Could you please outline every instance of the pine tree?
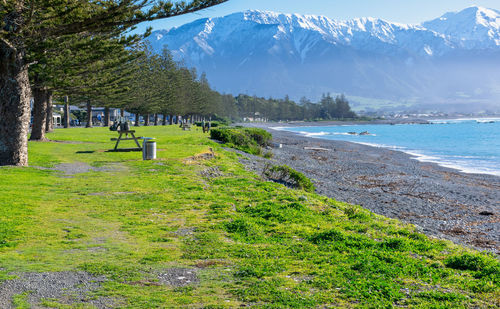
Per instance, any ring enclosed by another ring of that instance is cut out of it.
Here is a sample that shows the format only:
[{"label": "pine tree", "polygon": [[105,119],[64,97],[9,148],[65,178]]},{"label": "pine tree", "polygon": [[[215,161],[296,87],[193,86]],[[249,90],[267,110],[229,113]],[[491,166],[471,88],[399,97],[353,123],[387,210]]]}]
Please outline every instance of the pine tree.
[{"label": "pine tree", "polygon": [[[111,35],[96,35],[90,38],[74,36],[66,36],[58,39],[57,48],[31,51],[37,54],[38,62],[30,67],[31,84],[34,91],[34,120],[30,140],[45,140],[45,131],[49,128],[52,117],[51,105],[52,93],[56,91],[75,96],[87,96],[86,103],[90,98],[95,99],[97,95],[107,97],[121,90],[117,82],[126,72],[121,73],[117,68],[121,68],[134,55],[130,49],[136,45],[142,37],[137,35],[117,38]],[[46,111],[46,116],[40,111]]]},{"label": "pine tree", "polygon": [[59,1],[37,0],[28,1],[24,0],[1,0],[0,5],[0,94],[0,160],[0,165],[17,165],[24,166],[28,165],[27,139],[29,126],[31,89],[29,83],[28,70],[30,63],[27,52],[36,49],[45,42],[50,42],[54,39],[67,35],[77,34],[82,36],[111,33],[120,33],[141,22],[181,15],[203,9],[227,1],[225,0],[195,0],[188,2],[159,2],[152,0],[131,0],[87,1],[73,0]]}]

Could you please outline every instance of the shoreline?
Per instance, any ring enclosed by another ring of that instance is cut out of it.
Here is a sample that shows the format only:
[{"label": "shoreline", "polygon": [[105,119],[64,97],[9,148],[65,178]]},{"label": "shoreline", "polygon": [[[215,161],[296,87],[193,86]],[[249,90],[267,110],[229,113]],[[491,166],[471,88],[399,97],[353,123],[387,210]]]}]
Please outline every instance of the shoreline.
[{"label": "shoreline", "polygon": [[[489,251],[500,256],[500,177],[489,174],[466,173],[431,162],[421,162],[412,155],[402,151],[344,141],[339,141],[308,137],[296,133],[273,129],[274,126],[284,126],[276,123],[244,124],[265,129],[272,134],[274,143],[282,144],[283,148],[273,148],[273,164],[285,164],[303,173],[314,181],[318,193],[343,202],[360,205],[378,214],[397,219],[419,226],[424,234],[445,239],[477,249]],[[250,170],[259,172],[263,169],[266,159],[247,155],[248,159],[244,162]],[[320,125],[338,125],[338,122]],[[301,126],[297,122],[289,126]]]},{"label": "shoreline", "polygon": [[[347,142],[356,144],[365,145],[370,147],[387,149],[402,152],[409,155],[414,160],[424,163],[433,163],[445,168],[452,169],[465,174],[473,174],[490,175],[500,177],[500,172],[494,171],[479,170],[472,167],[462,166],[455,163],[448,162],[431,154],[427,154],[417,153],[421,150],[406,150],[402,147],[395,145],[374,144],[362,142],[350,141],[345,141]],[[277,131],[282,131],[294,133],[308,138],[319,139],[323,139],[320,134],[314,135],[313,134],[309,135],[296,132],[289,131],[285,128],[311,127],[315,127],[308,124],[307,125],[285,126],[277,126],[275,122],[273,126],[266,126],[259,125],[255,126],[270,129],[274,132]],[[333,122],[323,125],[326,126],[351,126],[371,124],[374,125],[386,125],[389,123],[358,123],[346,122],[344,123]],[[421,123],[410,122],[406,123],[400,123],[403,124],[431,124],[429,123]],[[390,124],[394,125],[396,124],[392,123]]]}]

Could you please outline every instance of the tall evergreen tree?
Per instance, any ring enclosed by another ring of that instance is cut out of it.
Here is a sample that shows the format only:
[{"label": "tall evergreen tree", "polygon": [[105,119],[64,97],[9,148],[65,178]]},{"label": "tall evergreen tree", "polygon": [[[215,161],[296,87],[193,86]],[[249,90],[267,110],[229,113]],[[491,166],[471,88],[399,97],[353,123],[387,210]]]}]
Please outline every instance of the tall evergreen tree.
[{"label": "tall evergreen tree", "polygon": [[[97,35],[90,37],[66,36],[58,39],[57,48],[31,51],[37,54],[38,62],[30,67],[31,84],[34,90],[34,110],[33,125],[30,140],[45,140],[45,132],[51,123],[47,121],[52,119],[51,102],[52,92],[57,91],[76,96],[86,96],[86,104],[90,98],[95,99],[97,95],[102,96],[107,96],[120,91],[117,81],[128,73],[120,69],[134,54],[130,48],[134,47],[140,40],[141,36],[116,37],[112,34],[107,35]],[[46,117],[43,113],[38,111],[46,111]]]},{"label": "tall evergreen tree", "polygon": [[181,15],[203,9],[227,1],[225,0],[193,0],[187,3],[183,1],[174,3],[169,1],[137,0],[84,1],[76,0],[56,1],[42,0],[1,0],[0,5],[0,94],[0,161],[0,165],[17,165],[24,166],[28,164],[27,140],[30,114],[30,105],[31,91],[29,83],[28,70],[31,61],[38,60],[27,58],[27,51],[61,36],[74,34],[85,35],[93,35],[99,33],[122,32],[141,22]]}]

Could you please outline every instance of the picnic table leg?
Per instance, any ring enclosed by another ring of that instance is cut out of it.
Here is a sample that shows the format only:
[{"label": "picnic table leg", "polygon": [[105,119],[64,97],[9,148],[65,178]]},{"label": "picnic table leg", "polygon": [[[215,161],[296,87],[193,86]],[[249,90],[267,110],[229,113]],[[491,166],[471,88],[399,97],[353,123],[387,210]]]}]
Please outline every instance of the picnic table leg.
[{"label": "picnic table leg", "polygon": [[134,139],[135,142],[138,147],[138,148],[142,148],[134,134],[135,133],[130,133]]},{"label": "picnic table leg", "polygon": [[123,133],[120,132],[119,137],[117,140],[114,150],[115,152],[117,150],[119,143],[121,139]]}]

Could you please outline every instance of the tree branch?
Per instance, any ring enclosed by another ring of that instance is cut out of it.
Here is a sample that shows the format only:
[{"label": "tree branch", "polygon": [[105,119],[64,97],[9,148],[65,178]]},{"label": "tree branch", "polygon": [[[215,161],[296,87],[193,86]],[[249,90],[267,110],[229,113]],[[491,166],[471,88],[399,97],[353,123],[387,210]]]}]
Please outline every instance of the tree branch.
[{"label": "tree branch", "polygon": [[[191,13],[229,1],[227,0],[206,0],[201,2],[197,0],[192,1],[189,5],[181,3],[174,6],[169,2],[151,8],[148,12],[144,13],[140,10],[149,4],[149,1],[143,1],[139,4],[130,7],[132,0],[127,0],[112,8],[107,9],[87,19],[80,22],[65,24],[52,28],[40,29],[40,37],[70,35],[85,32],[98,32],[96,33],[108,32],[112,29],[118,27],[123,31],[142,22],[179,16]],[[125,15],[131,15],[127,20],[120,20],[119,17]]]}]

